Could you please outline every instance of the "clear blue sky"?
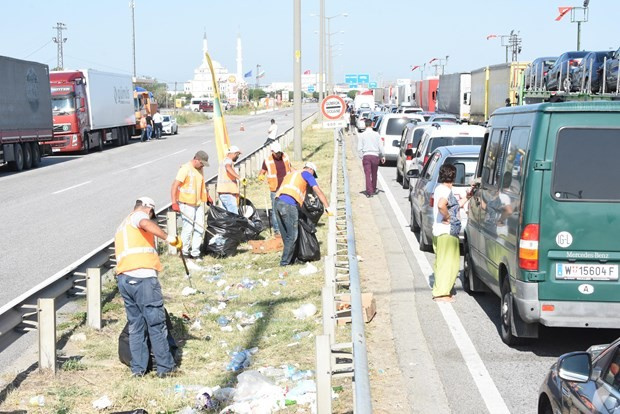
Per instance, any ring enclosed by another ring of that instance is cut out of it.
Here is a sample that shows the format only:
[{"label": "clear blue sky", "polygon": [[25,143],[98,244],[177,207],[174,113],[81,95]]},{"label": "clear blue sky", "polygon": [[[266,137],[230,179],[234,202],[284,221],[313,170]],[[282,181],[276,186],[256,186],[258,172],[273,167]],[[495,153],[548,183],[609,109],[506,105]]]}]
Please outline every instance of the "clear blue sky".
[{"label": "clear blue sky", "polygon": [[[419,80],[420,72],[409,72],[410,65],[420,65],[434,57],[443,58],[450,55],[446,72],[466,71],[504,61],[504,51],[498,39],[486,40],[488,34],[507,34],[513,29],[519,31],[523,39],[522,60],[530,60],[539,56],[556,55],[576,48],[576,24],[570,23],[570,14],[557,23],[558,6],[582,6],[583,0],[385,0],[381,2],[366,0],[325,0],[327,16],[348,12],[348,16],[331,19],[332,31],[346,31],[332,36],[333,43],[343,43],[334,59],[334,80],[343,81],[344,73],[369,73],[372,80],[412,77]],[[265,82],[293,80],[293,0],[175,0],[136,0],[137,74],[151,76],[166,82],[185,81],[191,78],[195,67],[201,63],[202,32],[206,29],[211,56],[232,71],[236,71],[235,52],[237,32],[242,36],[244,71],[253,70],[258,62],[266,72]],[[56,63],[56,46],[51,40],[56,22],[66,23],[65,68],[87,68],[132,73],[131,16],[128,0],[27,0],[13,1],[3,0],[3,22],[0,26],[0,55],[39,61],[54,67]],[[582,48],[589,50],[604,50],[620,48],[620,26],[617,21],[620,11],[620,0],[591,0],[589,22],[582,25]],[[319,0],[302,0],[302,70],[318,71],[318,18],[310,15],[319,11]]]}]

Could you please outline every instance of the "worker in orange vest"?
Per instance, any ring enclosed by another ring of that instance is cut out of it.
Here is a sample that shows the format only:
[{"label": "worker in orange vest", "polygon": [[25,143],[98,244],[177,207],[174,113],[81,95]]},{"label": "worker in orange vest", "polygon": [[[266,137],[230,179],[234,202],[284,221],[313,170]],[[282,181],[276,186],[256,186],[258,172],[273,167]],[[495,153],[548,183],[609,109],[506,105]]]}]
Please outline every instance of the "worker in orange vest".
[{"label": "worker in orange vest", "polygon": [[182,224],[181,239],[184,245],[182,253],[185,257],[200,260],[200,249],[203,239],[205,224],[204,202],[209,202],[208,189],[205,185],[203,173],[203,168],[208,165],[208,154],[204,151],[198,151],[192,160],[181,166],[172,185],[171,192],[172,205],[171,207],[173,211],[182,213]]},{"label": "worker in orange vest", "polygon": [[271,155],[263,163],[258,179],[262,181],[266,179],[269,186],[272,206],[272,224],[276,237],[280,237],[280,233],[275,213],[274,204],[277,191],[279,189],[284,178],[287,174],[294,170],[287,155],[282,150],[280,143],[276,142],[270,145]]},{"label": "worker in orange vest", "polygon": [[240,181],[245,186],[245,179],[242,179],[234,167],[234,163],[238,160],[241,152],[237,146],[232,146],[227,150],[227,154],[220,164],[218,172],[217,187],[217,193],[220,201],[225,209],[230,212],[235,214],[239,214],[238,204],[240,191],[239,186]]},{"label": "worker in orange vest", "polygon": [[119,292],[124,301],[129,327],[129,342],[131,353],[131,366],[132,376],[143,376],[146,372],[150,356],[146,339],[150,339],[151,347],[156,361],[158,377],[165,377],[175,370],[175,363],[170,352],[161,288],[157,275],[162,268],[155,244],[155,237],[165,240],[177,249],[182,249],[182,241],[176,236],[169,235],[160,228],[154,220],[154,201],[148,197],[141,197],[136,201],[133,212],[119,225],[115,237],[115,253],[117,264],[116,269]]},{"label": "worker in orange vest", "polygon": [[306,162],[304,166],[303,170],[290,172],[284,179],[276,195],[274,205],[279,228],[281,233],[284,246],[283,252],[280,263],[281,266],[293,264],[296,243],[298,235],[298,225],[299,215],[298,211],[304,202],[308,186],[310,186],[316,195],[325,207],[329,216],[334,215],[329,208],[328,201],[316,181],[317,175],[317,169],[315,164],[311,162]]}]

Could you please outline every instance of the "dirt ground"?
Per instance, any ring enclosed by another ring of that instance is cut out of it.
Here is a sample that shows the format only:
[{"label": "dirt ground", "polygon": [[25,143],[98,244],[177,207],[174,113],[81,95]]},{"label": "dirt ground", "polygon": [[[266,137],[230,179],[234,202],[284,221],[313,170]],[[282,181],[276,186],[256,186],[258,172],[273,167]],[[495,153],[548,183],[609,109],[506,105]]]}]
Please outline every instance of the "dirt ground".
[{"label": "dirt ground", "polygon": [[376,235],[380,234],[369,204],[374,201],[360,193],[365,187],[365,180],[361,162],[357,155],[353,136],[347,136],[347,163],[350,181],[351,201],[355,208],[353,214],[357,253],[363,259],[359,264],[361,275],[363,292],[373,292],[376,301],[377,313],[373,320],[366,326],[370,382],[374,413],[394,413],[409,409],[406,395],[401,392],[401,385],[404,381],[399,365],[395,348],[390,313],[390,297],[389,293],[390,279],[385,259],[383,242]]}]

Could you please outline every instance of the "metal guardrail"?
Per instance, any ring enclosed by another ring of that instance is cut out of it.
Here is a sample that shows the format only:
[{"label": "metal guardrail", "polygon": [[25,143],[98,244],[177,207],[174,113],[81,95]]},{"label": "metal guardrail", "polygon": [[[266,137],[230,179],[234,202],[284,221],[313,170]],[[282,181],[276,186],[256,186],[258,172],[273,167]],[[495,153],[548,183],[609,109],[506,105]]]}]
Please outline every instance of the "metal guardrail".
[{"label": "metal guardrail", "polygon": [[[322,289],[323,335],[316,336],[317,410],[319,414],[332,413],[332,398],[331,379],[335,377],[353,377],[354,393],[354,412],[361,414],[372,414],[372,406],[364,325],[360,278],[356,251],[348,175],[346,165],[346,144],[341,130],[334,130],[334,158],[332,168],[332,188],[330,206],[336,214],[329,219],[328,240],[328,253],[325,259],[325,285]],[[351,343],[335,343],[337,321],[342,312],[337,311],[336,304],[342,294],[336,293],[339,286],[348,286],[350,294],[351,334]]]},{"label": "metal guardrail", "polygon": [[[35,330],[39,330],[39,367],[55,370],[55,357],[50,356],[55,350],[55,310],[71,300],[71,296],[87,296],[87,324],[96,329],[101,329],[101,290],[102,276],[115,266],[114,251],[114,240],[112,239],[56,273],[0,308],[0,353],[26,333]],[[235,164],[241,168],[242,176],[253,176],[260,168],[263,161],[269,156],[269,148],[265,145],[261,145]],[[290,128],[275,139],[285,148],[293,141],[293,128]],[[157,211],[157,220],[161,226],[166,220],[166,213],[171,204],[170,203]],[[314,113],[302,121],[302,130],[313,122],[318,113]],[[217,174],[204,181],[211,183],[217,179]],[[42,327],[43,323],[50,325],[52,329],[48,326]],[[50,305],[49,299],[54,300]],[[43,343],[48,344],[42,348]],[[45,338],[40,337],[44,334]]]}]

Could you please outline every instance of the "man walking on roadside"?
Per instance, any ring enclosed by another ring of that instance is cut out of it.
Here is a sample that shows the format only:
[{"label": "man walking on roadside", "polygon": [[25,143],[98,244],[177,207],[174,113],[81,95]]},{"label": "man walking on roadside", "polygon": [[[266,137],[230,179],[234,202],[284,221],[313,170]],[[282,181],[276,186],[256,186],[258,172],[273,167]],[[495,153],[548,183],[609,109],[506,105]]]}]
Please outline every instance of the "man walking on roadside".
[{"label": "man walking on roadside", "polygon": [[298,233],[299,208],[301,207],[304,201],[308,186],[310,186],[316,195],[323,204],[329,216],[334,215],[329,209],[328,201],[316,181],[317,173],[317,169],[314,163],[306,161],[303,170],[290,172],[284,179],[276,195],[274,207],[284,246],[280,266],[286,266],[294,263],[294,256]]},{"label": "man walking on roadside", "polygon": [[379,162],[385,163],[384,148],[378,133],[371,128],[372,122],[370,119],[365,119],[365,130],[358,134],[358,151],[361,158],[365,175],[366,186],[365,195],[369,198],[378,193],[377,186],[377,174]]},{"label": "man walking on roadside", "polygon": [[185,257],[190,257],[196,260],[200,260],[200,249],[203,238],[205,225],[205,218],[204,203],[209,201],[208,190],[205,185],[203,173],[203,168],[208,165],[208,154],[204,151],[198,151],[192,160],[181,166],[172,185],[171,190],[172,210],[181,213],[182,217],[182,226],[181,237],[184,247],[182,253]]},{"label": "man walking on roadside", "polygon": [[161,139],[163,126],[163,117],[160,113],[158,109],[155,114],[153,116],[153,120],[155,132],[155,138],[157,139]]},{"label": "man walking on roadside", "polygon": [[116,270],[119,293],[123,298],[129,325],[129,343],[131,354],[131,366],[132,376],[141,377],[146,373],[150,355],[146,340],[150,340],[152,351],[156,361],[158,377],[166,377],[176,370],[175,363],[170,352],[161,287],[158,278],[158,272],[162,270],[155,243],[155,237],[165,240],[177,249],[182,249],[182,241],[177,237],[168,235],[152,220],[155,216],[154,209],[154,201],[148,197],[141,197],[136,201],[133,212],[119,225],[115,237],[115,254],[117,262]]},{"label": "man walking on roadside", "polygon": [[276,194],[281,185],[284,178],[287,174],[294,170],[292,167],[287,154],[283,153],[281,146],[277,141],[270,145],[271,154],[266,161],[264,161],[260,172],[258,176],[259,180],[264,181],[266,177],[269,187],[272,206],[272,224],[276,238],[281,234],[278,225],[274,206]]},{"label": "man walking on roadside", "polygon": [[267,139],[266,144],[269,144],[275,141],[276,137],[277,137],[278,127],[275,121],[275,119],[271,119],[270,124],[270,126],[268,130],[268,135]]},{"label": "man walking on roadside", "polygon": [[240,191],[239,190],[239,182],[245,185],[245,178],[243,181],[239,174],[234,168],[234,164],[240,156],[241,152],[237,146],[231,146],[228,150],[226,156],[220,164],[218,172],[217,187],[217,191],[218,197],[224,208],[228,211],[235,214],[239,214],[238,205]]}]

